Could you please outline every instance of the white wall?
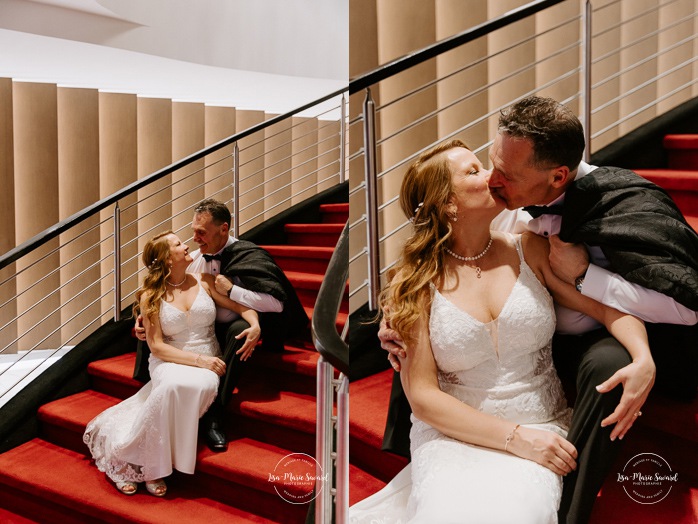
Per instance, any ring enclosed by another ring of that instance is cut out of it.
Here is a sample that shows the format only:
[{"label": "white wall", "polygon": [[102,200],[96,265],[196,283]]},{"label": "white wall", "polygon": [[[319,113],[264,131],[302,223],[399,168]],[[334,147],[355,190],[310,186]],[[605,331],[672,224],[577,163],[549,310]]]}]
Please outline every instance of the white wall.
[{"label": "white wall", "polygon": [[0,28],[106,46],[211,66],[294,76],[340,80],[348,80],[348,0],[24,0],[0,0]]}]

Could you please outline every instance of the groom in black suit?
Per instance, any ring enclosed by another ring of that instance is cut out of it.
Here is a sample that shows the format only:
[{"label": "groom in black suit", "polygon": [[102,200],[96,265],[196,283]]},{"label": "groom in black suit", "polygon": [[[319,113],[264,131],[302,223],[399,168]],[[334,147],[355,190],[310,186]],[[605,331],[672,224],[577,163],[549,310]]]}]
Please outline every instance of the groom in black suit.
[{"label": "groom in black suit", "polygon": [[[529,231],[550,238],[552,268],[558,277],[576,286],[578,291],[611,307],[624,310],[645,320],[657,372],[657,387],[682,398],[694,398],[698,381],[698,237],[663,190],[627,170],[592,166],[581,161],[585,143],[581,122],[571,111],[554,100],[532,96],[519,101],[500,115],[499,129],[489,154],[493,169],[488,183],[493,196],[505,202],[508,209],[493,221],[492,229],[514,233]],[[614,338],[583,316],[557,308],[557,333],[553,342],[553,357],[560,376],[576,387],[576,402],[568,438],[579,451],[578,469],[564,478],[559,522],[580,524],[588,521],[596,496],[620,449],[618,435],[622,436],[642,413],[639,409],[629,409],[633,398],[642,398],[653,385],[638,382],[628,353]],[[395,380],[383,447],[404,454],[408,449],[409,407]],[[383,348],[397,354],[397,334],[383,325],[379,334]]]},{"label": "groom in black suit", "polygon": [[[259,313],[261,330],[262,346],[265,350],[277,352],[283,351],[285,342],[290,338],[307,336],[309,319],[293,287],[283,272],[267,252],[253,243],[230,236],[231,214],[225,204],[213,199],[205,199],[196,205],[192,223],[193,239],[199,246],[199,250],[192,253],[193,260],[186,271],[190,273],[200,273],[221,293]],[[242,374],[246,360],[252,356],[256,345],[248,336],[249,324],[235,313],[227,309],[217,308],[215,329],[226,366],[226,373],[221,379],[217,398],[202,419],[202,428],[209,448],[215,451],[226,451],[227,441],[222,422],[226,406]],[[138,361],[147,368],[147,358],[140,352],[147,350],[146,344],[140,344]]]}]

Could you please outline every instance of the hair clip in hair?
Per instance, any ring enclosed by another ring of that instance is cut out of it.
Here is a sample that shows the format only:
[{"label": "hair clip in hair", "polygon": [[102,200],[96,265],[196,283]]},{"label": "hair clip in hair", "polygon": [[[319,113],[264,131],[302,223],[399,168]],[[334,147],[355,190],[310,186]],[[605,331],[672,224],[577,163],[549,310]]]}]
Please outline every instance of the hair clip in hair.
[{"label": "hair clip in hair", "polygon": [[152,270],[154,266],[158,261],[158,259],[156,258],[151,261],[151,263],[146,267],[150,270]]},{"label": "hair clip in hair", "polygon": [[414,216],[408,219],[410,223],[414,224],[415,222],[416,217],[419,211],[423,206],[424,202],[420,202],[417,206],[414,211]]}]

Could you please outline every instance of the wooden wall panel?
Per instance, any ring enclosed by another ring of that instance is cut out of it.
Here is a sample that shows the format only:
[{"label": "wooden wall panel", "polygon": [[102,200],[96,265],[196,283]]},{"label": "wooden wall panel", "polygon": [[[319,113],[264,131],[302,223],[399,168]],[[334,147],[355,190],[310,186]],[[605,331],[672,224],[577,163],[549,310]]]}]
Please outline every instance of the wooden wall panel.
[{"label": "wooden wall panel", "polygon": [[[109,93],[101,92],[99,96],[99,126],[100,198],[105,198],[137,180],[138,175],[137,160],[138,143],[137,138],[137,96],[132,94]],[[118,306],[123,309],[132,302],[133,294],[138,286],[137,231],[136,220],[137,216],[136,193],[118,202],[121,220],[121,255],[122,303]],[[111,236],[114,232],[114,206],[103,211],[101,215],[104,222],[101,228],[101,237],[111,239],[101,245],[103,262],[102,267],[102,292],[105,296],[102,302],[102,309],[105,313],[104,320],[113,318],[114,295],[110,291],[114,286],[114,278],[109,273],[114,269],[114,245]]]},{"label": "wooden wall panel", "polygon": [[[8,78],[0,78],[0,253],[6,253],[15,246],[15,211],[14,178],[14,145],[12,125],[13,113],[12,80]],[[14,320],[17,314],[17,308],[14,298],[16,294],[16,281],[13,277],[17,266],[13,263],[0,271],[0,319],[4,319],[0,323],[0,353],[15,353],[17,349],[17,327]]]},{"label": "wooden wall panel", "polygon": [[292,204],[297,204],[317,193],[317,184],[318,124],[318,120],[314,118],[293,117],[292,122],[292,149],[293,153],[292,160]]},{"label": "wooden wall panel", "polygon": [[[146,98],[138,97],[137,127],[138,145],[138,178],[141,179],[171,164],[172,158],[172,104],[170,100],[153,98]],[[171,186],[172,175],[167,176],[143,189],[138,191],[139,241],[139,253],[143,248],[146,242],[154,236],[171,228],[172,209],[170,203],[172,196]]]},{"label": "wooden wall panel", "polygon": [[[174,199],[172,206],[172,219],[173,229],[184,243],[191,237],[191,229],[192,211],[194,204],[203,199],[205,175],[204,170],[205,164],[203,158],[173,173],[172,195]],[[177,161],[205,148],[205,109],[203,104],[196,103],[174,102],[172,106],[172,162]],[[191,245],[192,251],[197,246]]]},{"label": "wooden wall panel", "polygon": [[[99,200],[99,107],[97,90],[58,87],[57,94],[58,180],[59,219],[63,220]],[[61,266],[61,297],[62,338],[71,345],[75,345],[100,324],[100,270],[99,263],[100,249],[98,220],[100,216],[95,215],[61,236],[60,240],[63,247],[60,252]]]},{"label": "wooden wall panel", "polygon": [[[233,188],[233,146],[231,145],[205,157],[205,177],[206,183],[204,196],[213,198],[225,202],[232,211]],[[233,107],[205,106],[205,138],[206,146],[212,145],[236,133],[236,109]]]},{"label": "wooden wall panel", "polygon": [[[240,152],[240,234],[263,222],[264,218],[264,186],[263,188],[265,161],[264,157],[265,147],[263,141],[263,133],[257,133],[241,140],[239,144]],[[265,115],[263,111],[243,110],[238,110],[236,119],[237,133],[264,121]]]},{"label": "wooden wall panel", "polygon": [[[292,137],[291,120],[288,119],[265,129],[264,141],[265,153],[264,186],[264,200],[265,218],[269,219],[278,213],[290,207],[291,200],[292,170]],[[270,119],[278,115],[267,114],[265,118]]]},{"label": "wooden wall panel", "polygon": [[[15,82],[13,86],[13,128],[15,185],[14,189],[16,218],[15,225],[15,240],[20,244],[58,222],[59,214],[58,203],[57,90],[56,85],[26,82]],[[57,348],[60,344],[59,326],[60,318],[59,274],[55,269],[59,266],[58,242],[55,238],[17,263],[18,311],[20,317],[18,322],[19,350],[35,348]]]}]

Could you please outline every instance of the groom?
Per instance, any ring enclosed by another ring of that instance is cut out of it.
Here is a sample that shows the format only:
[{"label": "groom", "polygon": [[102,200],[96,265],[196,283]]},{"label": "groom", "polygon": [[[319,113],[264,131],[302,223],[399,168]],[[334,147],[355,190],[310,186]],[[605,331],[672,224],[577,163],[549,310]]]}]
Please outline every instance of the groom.
[{"label": "groom", "polygon": [[[233,300],[258,312],[262,336],[262,347],[267,351],[282,352],[288,337],[300,337],[306,334],[309,320],[291,284],[283,272],[267,252],[253,243],[230,236],[231,215],[226,205],[214,199],[205,199],[196,205],[192,222],[193,238],[200,248],[192,253],[193,260],[186,270],[191,273],[202,273],[214,283],[217,291],[228,296]],[[223,429],[223,418],[225,409],[240,378],[246,361],[253,353],[255,344],[250,343],[246,334],[249,324],[232,311],[217,307],[215,330],[226,365],[226,374],[221,378],[218,394],[214,402],[202,419],[202,426],[207,444],[212,451],[220,452],[227,450],[227,439]],[[143,341],[144,330],[136,328],[137,334]],[[147,357],[139,356],[139,360],[147,365]],[[140,344],[139,351],[148,349],[146,344]]]},{"label": "groom", "polygon": [[[629,171],[616,168],[597,168],[580,161],[585,145],[582,125],[573,113],[551,98],[527,97],[500,114],[499,129],[489,154],[493,168],[489,183],[493,196],[505,202],[508,209],[493,221],[493,229],[515,233],[530,231],[549,238],[551,267],[560,278],[576,286],[578,291],[607,305],[635,315],[648,322],[649,341],[657,367],[657,384],[684,398],[694,396],[697,386],[698,294],[697,283],[698,237],[663,191]],[[628,352],[591,318],[556,306],[557,332],[553,346],[556,368],[565,381],[577,385],[574,415],[568,437],[579,452],[578,469],[565,477],[559,516],[560,523],[587,523],[597,494],[619,451],[618,426],[632,424],[642,412],[632,413],[625,408],[628,399],[645,392],[636,382]],[[395,381],[384,445],[385,449],[405,450],[403,431],[408,404],[395,390],[400,380]],[[383,325],[379,333],[383,349],[399,353],[397,334]],[[648,216],[652,222],[649,235],[645,221]],[[642,244],[643,256],[638,256],[637,241]]]}]

